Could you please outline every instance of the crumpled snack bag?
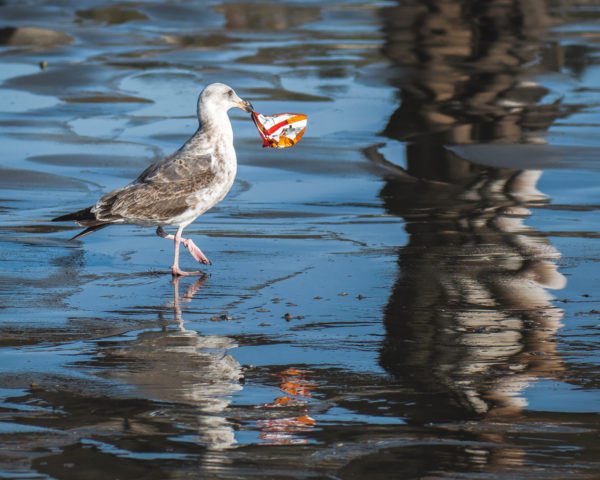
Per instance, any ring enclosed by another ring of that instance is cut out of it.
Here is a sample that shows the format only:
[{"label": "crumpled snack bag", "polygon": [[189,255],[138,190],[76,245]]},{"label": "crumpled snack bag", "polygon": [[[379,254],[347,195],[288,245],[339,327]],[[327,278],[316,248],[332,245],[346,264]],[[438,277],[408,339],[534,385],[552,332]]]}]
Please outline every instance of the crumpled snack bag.
[{"label": "crumpled snack bag", "polygon": [[282,148],[290,147],[297,143],[304,134],[307,124],[307,116],[302,114],[288,113],[284,113],[272,115],[264,115],[254,112],[250,114],[263,140],[263,147]]}]

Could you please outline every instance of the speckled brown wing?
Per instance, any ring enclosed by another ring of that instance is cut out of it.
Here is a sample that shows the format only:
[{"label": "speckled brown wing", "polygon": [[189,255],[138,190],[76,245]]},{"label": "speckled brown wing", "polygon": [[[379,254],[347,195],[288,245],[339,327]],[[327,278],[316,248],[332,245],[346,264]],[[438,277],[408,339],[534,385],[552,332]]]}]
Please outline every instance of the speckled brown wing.
[{"label": "speckled brown wing", "polygon": [[96,217],[99,221],[114,223],[130,220],[166,221],[183,213],[192,206],[190,201],[195,193],[208,185],[213,181],[215,174],[210,168],[210,155],[200,157],[188,158],[184,156],[167,158],[148,167],[135,181],[123,188],[109,193],[102,197],[96,205],[95,210]]},{"label": "speckled brown wing", "polygon": [[109,194],[101,199],[96,206],[96,218],[101,221],[114,223],[124,220],[152,220],[165,221],[184,213],[191,206],[188,200],[195,192],[207,186],[215,175],[208,173],[200,177],[166,184],[134,184]]}]

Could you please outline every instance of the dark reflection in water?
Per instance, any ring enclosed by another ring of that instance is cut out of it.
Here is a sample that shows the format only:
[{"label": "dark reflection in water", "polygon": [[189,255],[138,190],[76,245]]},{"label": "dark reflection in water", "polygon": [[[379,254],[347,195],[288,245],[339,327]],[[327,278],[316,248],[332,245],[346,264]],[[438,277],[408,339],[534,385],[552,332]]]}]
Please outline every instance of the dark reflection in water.
[{"label": "dark reflection in water", "polygon": [[451,172],[452,162],[439,157],[435,149],[429,154],[426,145],[493,142],[516,143],[535,141],[539,131],[543,131],[564,111],[559,102],[541,106],[537,103],[548,91],[531,79],[535,73],[557,72],[563,60],[559,52],[548,40],[547,28],[557,22],[549,15],[550,3],[540,0],[506,2],[493,1],[483,2],[439,1],[404,4],[384,10],[382,17],[386,39],[384,53],[401,71],[391,83],[399,89],[402,104],[392,116],[385,131],[388,137],[413,142],[408,163],[419,161],[420,167],[411,164],[411,174],[431,180],[438,178],[443,181],[465,181],[464,174],[458,172],[458,179]]},{"label": "dark reflection in water", "polygon": [[99,8],[88,10],[81,10],[76,12],[77,16],[85,20],[94,20],[108,23],[109,24],[120,24],[132,21],[139,21],[148,20],[147,16],[135,10],[123,8],[122,6],[111,6],[109,7]]},{"label": "dark reflection in water", "polygon": [[391,166],[398,160],[370,151],[372,159],[393,169],[380,195],[388,211],[405,219],[410,241],[399,250],[399,274],[385,312],[386,339],[381,350],[380,365],[425,397],[412,414],[420,422],[516,414],[526,403],[518,394],[536,377],[554,378],[562,369],[553,336],[561,325],[562,311],[552,304],[549,289],[562,289],[566,282],[555,266],[560,253],[538,232],[524,224],[531,207],[543,205],[547,200],[535,187],[542,172],[535,170],[487,167],[466,161],[445,147],[449,144],[497,143],[523,143],[539,141],[540,133],[564,112],[560,104],[538,105],[546,90],[525,78],[531,61],[551,72],[559,60],[542,40],[552,22],[546,2],[433,2],[425,4],[403,4],[385,10],[383,17],[386,35],[385,54],[404,72],[391,82],[399,88],[402,104],[392,116],[384,132],[389,137],[407,142],[405,166]]},{"label": "dark reflection in water", "polygon": [[320,7],[309,7],[301,5],[278,5],[277,3],[239,2],[229,2],[216,6],[215,10],[225,16],[225,28],[228,30],[250,30],[259,31],[282,30],[297,26],[300,26],[319,18],[320,11]]}]

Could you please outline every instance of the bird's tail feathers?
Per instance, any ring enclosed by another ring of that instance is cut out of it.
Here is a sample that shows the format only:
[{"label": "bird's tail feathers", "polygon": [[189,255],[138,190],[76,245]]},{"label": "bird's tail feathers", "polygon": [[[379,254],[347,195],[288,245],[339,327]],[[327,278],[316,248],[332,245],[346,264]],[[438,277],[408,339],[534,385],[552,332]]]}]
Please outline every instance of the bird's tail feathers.
[{"label": "bird's tail feathers", "polygon": [[81,210],[63,215],[52,219],[53,222],[64,221],[74,221],[79,223],[85,225],[86,222],[92,221],[96,221],[96,216],[91,212],[92,208],[91,206]]},{"label": "bird's tail feathers", "polygon": [[105,223],[98,221],[94,213],[91,211],[93,207],[90,206],[81,210],[63,215],[52,219],[53,222],[66,221],[74,221],[83,226],[88,227],[69,240],[71,241],[77,239],[110,225],[110,223]]},{"label": "bird's tail feathers", "polygon": [[72,241],[87,235],[101,229],[110,225],[109,223],[99,223],[101,224],[94,225],[87,228],[76,235],[68,241]]}]

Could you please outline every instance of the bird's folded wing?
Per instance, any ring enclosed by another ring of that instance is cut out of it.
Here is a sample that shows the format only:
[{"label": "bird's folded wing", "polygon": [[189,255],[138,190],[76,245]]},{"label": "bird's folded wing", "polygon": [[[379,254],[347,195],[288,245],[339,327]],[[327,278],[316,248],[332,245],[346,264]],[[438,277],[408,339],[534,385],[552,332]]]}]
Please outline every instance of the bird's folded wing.
[{"label": "bird's folded wing", "polygon": [[168,183],[153,182],[145,183],[134,183],[103,196],[95,206],[95,213],[98,220],[109,222],[120,222],[126,220],[150,220],[165,221],[182,214],[191,206],[188,200],[197,192],[208,185],[214,177],[214,173],[206,172],[204,174],[178,181],[172,181]]},{"label": "bird's folded wing", "polygon": [[204,175],[210,174],[214,160],[214,153],[212,149],[203,149],[202,154],[196,150],[192,153],[187,153],[181,148],[180,150],[154,163],[143,171],[133,184],[144,183],[167,183],[183,181],[192,177],[200,177]]}]

